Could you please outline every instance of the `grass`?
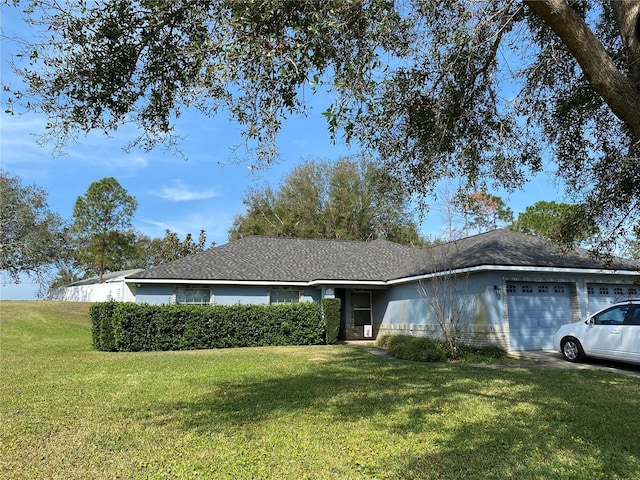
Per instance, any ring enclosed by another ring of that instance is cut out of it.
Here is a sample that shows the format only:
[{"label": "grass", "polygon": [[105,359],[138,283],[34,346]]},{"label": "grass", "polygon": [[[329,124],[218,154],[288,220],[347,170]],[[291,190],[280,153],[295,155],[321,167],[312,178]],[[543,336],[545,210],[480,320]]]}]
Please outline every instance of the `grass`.
[{"label": "grass", "polygon": [[640,379],[602,371],[495,368],[411,362],[374,357],[364,349],[348,346],[257,348],[182,352],[104,353],[91,349],[87,304],[0,301],[0,415],[0,478],[95,479],[233,478],[388,479],[640,479]]}]

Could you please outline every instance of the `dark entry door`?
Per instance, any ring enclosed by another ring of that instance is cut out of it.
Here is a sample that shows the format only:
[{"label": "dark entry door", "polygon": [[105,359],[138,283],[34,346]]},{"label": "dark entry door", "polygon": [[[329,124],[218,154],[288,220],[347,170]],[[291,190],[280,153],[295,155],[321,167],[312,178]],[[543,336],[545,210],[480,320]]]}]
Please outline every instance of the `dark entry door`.
[{"label": "dark entry door", "polygon": [[353,324],[355,331],[360,333],[363,338],[373,338],[373,327],[371,301],[371,292],[362,290],[353,290],[351,296],[351,304]]}]

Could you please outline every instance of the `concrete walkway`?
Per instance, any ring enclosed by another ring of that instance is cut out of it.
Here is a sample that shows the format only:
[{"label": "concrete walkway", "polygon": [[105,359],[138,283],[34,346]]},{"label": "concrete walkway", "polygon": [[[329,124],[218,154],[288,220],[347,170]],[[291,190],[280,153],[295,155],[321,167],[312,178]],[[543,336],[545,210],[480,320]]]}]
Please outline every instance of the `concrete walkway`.
[{"label": "concrete walkway", "polygon": [[[522,365],[500,365],[492,364],[483,366],[494,368],[536,368],[590,370],[598,369],[626,375],[640,377],[640,365],[635,365],[605,360],[593,359],[589,359],[584,362],[576,363],[565,361],[560,352],[553,350],[539,350],[533,351],[513,352],[509,354],[512,358],[519,358],[528,361]],[[391,359],[397,359],[384,350],[375,346],[375,341],[364,341],[345,341],[340,343],[355,346],[365,349],[375,356]]]},{"label": "concrete walkway", "polygon": [[368,350],[372,355],[389,359],[396,360],[397,358],[389,354],[383,349],[375,346],[375,342],[367,340],[349,340],[338,342],[343,344],[355,346]]}]

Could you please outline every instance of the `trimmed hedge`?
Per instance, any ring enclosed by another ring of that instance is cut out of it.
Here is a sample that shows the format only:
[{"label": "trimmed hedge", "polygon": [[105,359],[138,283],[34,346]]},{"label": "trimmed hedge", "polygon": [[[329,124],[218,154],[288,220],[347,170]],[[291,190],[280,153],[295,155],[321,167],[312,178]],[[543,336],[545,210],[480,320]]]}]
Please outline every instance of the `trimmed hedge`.
[{"label": "trimmed hedge", "polygon": [[207,306],[168,305],[156,305],[107,302],[93,305],[90,310],[94,347],[103,351],[139,351],[182,350],[279,345],[315,345],[324,343],[325,327],[319,304],[312,302],[266,306],[261,305]]},{"label": "trimmed hedge", "polygon": [[112,324],[113,311],[117,304],[115,301],[108,302],[93,304],[90,308],[90,317],[92,321],[92,344],[96,349],[106,351],[115,351]]},{"label": "trimmed hedge", "polygon": [[324,317],[326,332],[326,344],[335,344],[338,339],[340,327],[340,315],[341,301],[337,298],[324,298],[322,301],[322,309]]}]

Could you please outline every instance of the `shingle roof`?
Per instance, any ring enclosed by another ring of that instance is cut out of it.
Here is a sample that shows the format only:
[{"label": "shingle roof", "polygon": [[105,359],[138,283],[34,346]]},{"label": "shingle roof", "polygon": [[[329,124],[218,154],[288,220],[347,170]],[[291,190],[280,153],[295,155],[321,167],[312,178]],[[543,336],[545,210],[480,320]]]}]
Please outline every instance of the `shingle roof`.
[{"label": "shingle roof", "polygon": [[507,229],[499,229],[423,250],[417,257],[423,266],[419,273],[435,272],[456,269],[469,268],[484,265],[587,269],[628,270],[640,270],[640,262],[613,256],[610,260],[600,259],[585,249],[566,250],[549,240],[539,237],[523,234]]},{"label": "shingle roof", "polygon": [[320,279],[330,280],[377,281],[386,281],[397,268],[397,264],[411,258],[415,253],[415,249],[384,240],[377,240],[368,242],[291,238],[253,237],[248,237],[132,275],[128,279],[174,279],[207,280],[295,282],[308,282]]},{"label": "shingle roof", "polygon": [[608,264],[598,260],[585,250],[563,252],[548,240],[501,229],[426,249],[418,249],[383,240],[366,242],[294,238],[248,237],[150,269],[128,276],[127,279],[197,280],[275,282],[311,282],[320,280],[354,282],[383,282],[435,272],[489,265],[502,266],[546,267],[586,269],[640,270],[640,262],[615,258]]}]

